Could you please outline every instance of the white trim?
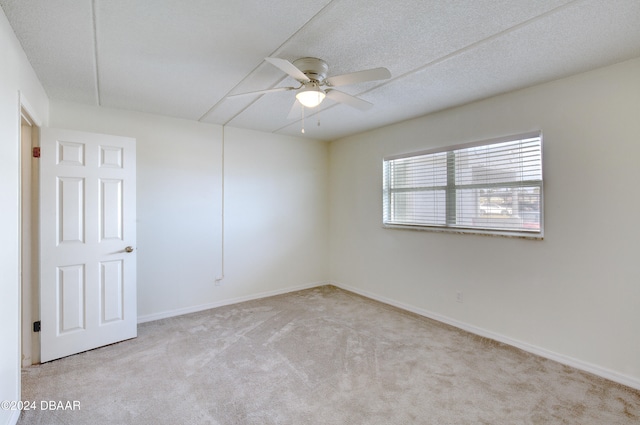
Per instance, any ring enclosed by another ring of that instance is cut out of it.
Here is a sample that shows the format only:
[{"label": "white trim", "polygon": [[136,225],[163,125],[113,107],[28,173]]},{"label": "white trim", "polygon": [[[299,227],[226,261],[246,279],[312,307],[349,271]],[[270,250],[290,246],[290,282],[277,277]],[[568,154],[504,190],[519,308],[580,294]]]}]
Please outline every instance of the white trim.
[{"label": "white trim", "polygon": [[560,363],[598,376],[634,389],[640,390],[640,380],[600,366],[558,353],[490,331],[423,309],[347,285],[332,281],[331,285],[392,306],[450,325],[465,331],[509,345],[525,351]]},{"label": "white trim", "polygon": [[317,283],[312,283],[294,286],[277,290],[264,292],[241,297],[233,298],[206,304],[190,307],[157,313],[142,316],[138,316],[138,324],[193,313],[215,308],[239,303],[283,294],[322,286],[329,285],[329,282],[315,282]]},{"label": "white trim", "polygon": [[17,410],[14,410],[9,420],[8,424],[11,425],[16,425],[20,417],[21,411]]},{"label": "white trim", "polygon": [[28,114],[34,125],[38,127],[43,127],[43,122],[37,114],[35,109],[32,105],[20,90],[18,90],[19,102],[19,106],[25,110]]},{"label": "white trim", "polygon": [[[22,392],[22,363],[21,358],[23,349],[22,338],[23,329],[22,310],[22,275],[22,228],[23,224],[22,191],[22,123],[23,109],[29,113],[23,102],[26,101],[18,89],[18,104],[16,130],[17,128],[17,178],[18,184],[17,203],[18,207],[17,226],[17,251],[18,255],[17,274],[18,278],[17,283],[18,292],[17,307],[17,326],[16,363],[17,379],[15,383],[15,388],[16,400],[20,400]],[[20,410],[13,412],[8,422],[16,424],[20,415]],[[31,117],[31,120],[36,121],[36,118]]]},{"label": "white trim", "polygon": [[528,233],[515,231],[511,232],[498,229],[487,230],[480,228],[476,229],[459,227],[450,227],[426,225],[413,225],[386,223],[382,222],[382,229],[419,231],[446,233],[475,235],[499,237],[525,239],[542,241],[544,238],[542,231]]}]

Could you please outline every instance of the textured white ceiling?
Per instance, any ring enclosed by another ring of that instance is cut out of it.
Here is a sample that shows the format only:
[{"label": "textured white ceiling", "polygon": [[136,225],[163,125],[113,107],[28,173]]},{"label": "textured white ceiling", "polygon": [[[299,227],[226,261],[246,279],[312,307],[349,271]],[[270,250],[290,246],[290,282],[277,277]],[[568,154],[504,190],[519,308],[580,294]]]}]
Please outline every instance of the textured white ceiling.
[{"label": "textured white ceiling", "polygon": [[392,79],[346,86],[339,89],[374,103],[372,110],[362,112],[326,99],[318,109],[306,110],[305,137],[330,140],[509,91],[640,56],[640,0],[271,0],[0,0],[1,5],[50,98],[165,115],[283,134],[300,135],[301,119],[286,119],[294,100],[294,92],[281,92],[258,96],[226,98],[232,94],[298,84],[263,59],[269,55],[291,60],[307,56],[323,58],[329,65],[329,76],[383,66],[391,71]]}]

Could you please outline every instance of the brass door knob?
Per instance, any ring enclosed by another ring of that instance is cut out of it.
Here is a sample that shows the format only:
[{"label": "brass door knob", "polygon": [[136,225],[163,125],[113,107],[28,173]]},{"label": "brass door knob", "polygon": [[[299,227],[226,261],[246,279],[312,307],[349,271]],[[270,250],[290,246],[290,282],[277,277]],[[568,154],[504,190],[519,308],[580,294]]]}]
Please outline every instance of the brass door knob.
[{"label": "brass door knob", "polygon": [[134,251],[134,248],[132,246],[128,246],[125,248],[125,252],[130,253]]}]

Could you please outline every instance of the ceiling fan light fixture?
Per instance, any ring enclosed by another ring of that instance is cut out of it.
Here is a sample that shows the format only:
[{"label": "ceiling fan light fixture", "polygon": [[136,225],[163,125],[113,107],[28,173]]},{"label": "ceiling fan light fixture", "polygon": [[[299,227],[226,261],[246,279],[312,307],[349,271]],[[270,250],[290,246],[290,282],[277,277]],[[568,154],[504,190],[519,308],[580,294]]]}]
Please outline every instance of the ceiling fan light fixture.
[{"label": "ceiling fan light fixture", "polygon": [[304,106],[308,108],[313,108],[318,106],[325,98],[325,94],[323,90],[319,88],[316,84],[308,84],[297,92],[296,95],[297,100]]}]

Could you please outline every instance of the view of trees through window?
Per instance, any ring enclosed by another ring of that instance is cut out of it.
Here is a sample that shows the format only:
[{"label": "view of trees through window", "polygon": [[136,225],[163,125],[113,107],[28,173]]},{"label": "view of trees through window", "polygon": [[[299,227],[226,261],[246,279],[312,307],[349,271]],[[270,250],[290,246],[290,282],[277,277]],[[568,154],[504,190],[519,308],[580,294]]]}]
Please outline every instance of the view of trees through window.
[{"label": "view of trees through window", "polygon": [[512,233],[541,233],[542,169],[542,147],[541,136],[530,137],[468,145],[450,150],[432,151],[384,159],[384,223],[388,225],[419,226],[464,229],[476,229]]}]

